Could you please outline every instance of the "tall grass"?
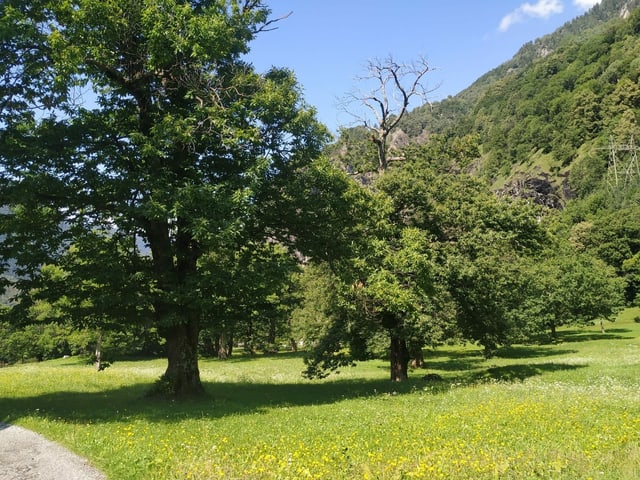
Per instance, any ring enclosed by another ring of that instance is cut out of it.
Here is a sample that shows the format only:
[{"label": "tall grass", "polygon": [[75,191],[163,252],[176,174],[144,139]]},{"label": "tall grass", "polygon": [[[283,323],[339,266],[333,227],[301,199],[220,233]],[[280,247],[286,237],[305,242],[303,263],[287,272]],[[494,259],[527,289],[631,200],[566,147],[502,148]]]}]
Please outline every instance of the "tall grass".
[{"label": "tall grass", "polygon": [[303,366],[299,356],[288,354],[253,359],[241,357],[226,361],[202,360],[201,373],[209,397],[185,402],[151,401],[143,395],[164,369],[164,361],[117,362],[99,374],[76,358],[0,369],[0,420],[29,427],[89,458],[112,479],[354,479],[442,478],[447,479],[640,479],[640,324],[633,322],[640,309],[628,310],[602,335],[597,327],[561,331],[561,341],[552,345],[517,346],[501,350],[495,359],[485,360],[473,346],[441,348],[427,355],[427,370],[441,375],[443,382],[423,381],[424,371],[414,371],[406,384],[389,384],[386,362],[368,361],[322,381],[305,381],[300,374]]}]

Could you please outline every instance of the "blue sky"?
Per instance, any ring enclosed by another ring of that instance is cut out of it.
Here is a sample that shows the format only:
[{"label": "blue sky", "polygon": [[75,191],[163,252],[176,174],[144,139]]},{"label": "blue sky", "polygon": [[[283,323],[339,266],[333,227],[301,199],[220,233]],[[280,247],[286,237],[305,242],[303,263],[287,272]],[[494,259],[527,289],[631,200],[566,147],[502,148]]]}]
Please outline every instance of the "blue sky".
[{"label": "blue sky", "polygon": [[338,101],[357,86],[356,76],[364,74],[367,61],[392,56],[397,62],[410,62],[423,55],[435,69],[426,78],[428,88],[438,87],[431,93],[430,100],[435,101],[454,95],[470,85],[480,76],[511,58],[523,44],[553,31],[566,22],[584,13],[600,0],[443,0],[272,0],[267,2],[275,18],[292,12],[290,16],[277,23],[277,30],[261,33],[252,44],[248,59],[261,72],[272,66],[287,67],[294,71],[304,91],[306,101],[318,109],[318,118],[334,132],[340,126],[349,125],[353,119],[338,108]]}]

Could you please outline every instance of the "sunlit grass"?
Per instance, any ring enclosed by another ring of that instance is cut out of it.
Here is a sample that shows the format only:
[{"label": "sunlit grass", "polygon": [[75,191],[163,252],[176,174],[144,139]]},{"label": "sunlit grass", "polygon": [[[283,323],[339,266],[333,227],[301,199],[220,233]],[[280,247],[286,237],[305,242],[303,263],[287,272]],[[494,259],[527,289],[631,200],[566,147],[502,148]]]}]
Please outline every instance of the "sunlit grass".
[{"label": "sunlit grass", "polygon": [[444,382],[421,381],[424,371],[413,371],[409,383],[389,384],[385,362],[371,360],[318,383],[302,379],[300,356],[284,355],[252,359],[205,360],[200,363],[209,398],[185,402],[151,401],[143,394],[164,369],[164,361],[118,362],[99,374],[76,358],[0,369],[0,419],[34,429],[84,455],[114,479],[389,479],[412,478],[475,479],[640,479],[640,325],[631,320],[640,310],[628,311],[602,335],[597,327],[564,331],[561,342],[551,345],[517,346],[502,350],[497,357],[486,361],[473,346],[441,348],[427,355],[428,371],[442,375]]}]

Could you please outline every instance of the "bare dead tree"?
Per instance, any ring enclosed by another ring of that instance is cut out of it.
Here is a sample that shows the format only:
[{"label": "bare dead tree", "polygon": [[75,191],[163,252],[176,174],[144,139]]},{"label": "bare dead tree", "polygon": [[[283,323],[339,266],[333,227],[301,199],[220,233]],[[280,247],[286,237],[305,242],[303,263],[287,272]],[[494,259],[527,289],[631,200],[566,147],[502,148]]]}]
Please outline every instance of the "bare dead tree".
[{"label": "bare dead tree", "polygon": [[433,70],[425,58],[421,57],[410,63],[399,63],[389,56],[383,60],[377,59],[368,61],[365,75],[356,77],[357,82],[371,87],[369,91],[357,90],[347,95],[342,102],[342,107],[346,113],[355,118],[355,123],[364,126],[371,134],[371,139],[376,146],[378,158],[378,171],[382,172],[387,169],[389,162],[396,159],[388,156],[388,142],[390,134],[406,113],[412,100],[415,96],[428,103],[428,96],[434,89],[428,90],[423,83],[425,75]]}]

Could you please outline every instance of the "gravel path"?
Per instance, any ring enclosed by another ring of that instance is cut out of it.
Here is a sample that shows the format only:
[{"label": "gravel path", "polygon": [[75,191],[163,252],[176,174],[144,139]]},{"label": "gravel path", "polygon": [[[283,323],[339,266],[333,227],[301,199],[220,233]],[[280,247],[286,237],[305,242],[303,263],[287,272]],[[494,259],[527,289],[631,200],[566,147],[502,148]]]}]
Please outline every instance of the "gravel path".
[{"label": "gravel path", "polygon": [[59,445],[49,441],[40,435],[20,427],[0,423],[0,480],[106,480],[106,476],[90,466],[86,460],[72,453]]}]

